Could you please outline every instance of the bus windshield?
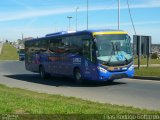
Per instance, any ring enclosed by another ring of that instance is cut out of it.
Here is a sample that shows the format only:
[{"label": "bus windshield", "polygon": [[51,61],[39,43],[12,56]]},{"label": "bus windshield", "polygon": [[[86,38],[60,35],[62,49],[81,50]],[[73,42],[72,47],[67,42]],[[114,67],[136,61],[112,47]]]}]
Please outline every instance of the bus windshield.
[{"label": "bus windshield", "polygon": [[105,64],[109,66],[119,65],[123,65],[127,64],[131,62],[133,57],[132,58],[132,53],[131,40],[129,36],[125,34],[120,34],[116,35],[115,34],[111,35],[96,35],[95,37],[97,46],[98,54],[97,53],[97,58],[100,63]]}]

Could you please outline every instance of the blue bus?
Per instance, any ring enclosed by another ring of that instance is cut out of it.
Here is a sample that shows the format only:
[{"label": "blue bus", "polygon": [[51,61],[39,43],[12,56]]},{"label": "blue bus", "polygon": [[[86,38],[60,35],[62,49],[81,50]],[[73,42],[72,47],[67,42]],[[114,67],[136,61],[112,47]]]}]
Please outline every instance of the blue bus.
[{"label": "blue bus", "polygon": [[85,31],[71,32],[65,32],[65,31],[49,34],[44,37],[26,41],[25,44],[25,54],[26,52],[25,61],[25,65],[27,70],[34,72],[40,73],[41,78],[45,79],[48,75],[63,76],[68,76],[73,77],[77,83],[81,83],[85,80],[102,81],[109,81],[111,82],[116,79],[123,78],[128,78],[133,77],[134,73],[133,57],[131,43],[131,39],[129,35],[125,31],[109,30],[83,30]]}]

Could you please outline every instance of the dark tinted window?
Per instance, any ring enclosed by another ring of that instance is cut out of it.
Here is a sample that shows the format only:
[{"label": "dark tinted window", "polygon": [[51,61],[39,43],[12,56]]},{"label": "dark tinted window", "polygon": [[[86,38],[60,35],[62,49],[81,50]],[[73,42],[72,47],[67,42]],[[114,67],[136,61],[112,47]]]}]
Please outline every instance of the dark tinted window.
[{"label": "dark tinted window", "polygon": [[50,38],[49,48],[50,52],[55,53],[61,53],[63,48],[62,48],[64,45],[64,43],[63,43],[61,38],[52,38],[51,40]]},{"label": "dark tinted window", "polygon": [[39,41],[39,52],[42,53],[47,51],[48,49],[48,39],[43,39]]},{"label": "dark tinted window", "polygon": [[91,51],[90,44],[90,39],[89,38],[87,39],[83,39],[83,56],[88,59],[90,59],[90,49]]},{"label": "dark tinted window", "polygon": [[73,53],[82,54],[82,40],[81,36],[70,36],[72,37],[67,37],[64,39],[63,40],[65,47],[66,48],[68,52]]}]

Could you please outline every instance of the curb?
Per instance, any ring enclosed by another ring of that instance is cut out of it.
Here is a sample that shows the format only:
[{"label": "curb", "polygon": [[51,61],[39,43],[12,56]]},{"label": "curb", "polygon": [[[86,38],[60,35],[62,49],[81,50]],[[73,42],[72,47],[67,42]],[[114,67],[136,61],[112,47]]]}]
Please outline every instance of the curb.
[{"label": "curb", "polygon": [[0,60],[0,62],[16,62],[20,60],[18,60]]},{"label": "curb", "polygon": [[160,77],[152,76],[134,76],[133,79],[137,79],[146,80],[151,80],[160,81]]}]

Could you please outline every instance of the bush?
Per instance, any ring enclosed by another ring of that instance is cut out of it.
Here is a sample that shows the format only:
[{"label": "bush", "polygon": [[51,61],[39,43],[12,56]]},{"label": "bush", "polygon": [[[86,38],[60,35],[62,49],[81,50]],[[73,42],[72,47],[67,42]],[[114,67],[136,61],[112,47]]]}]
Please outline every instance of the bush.
[{"label": "bush", "polygon": [[151,56],[152,59],[158,59],[159,58],[158,53],[153,53]]}]

